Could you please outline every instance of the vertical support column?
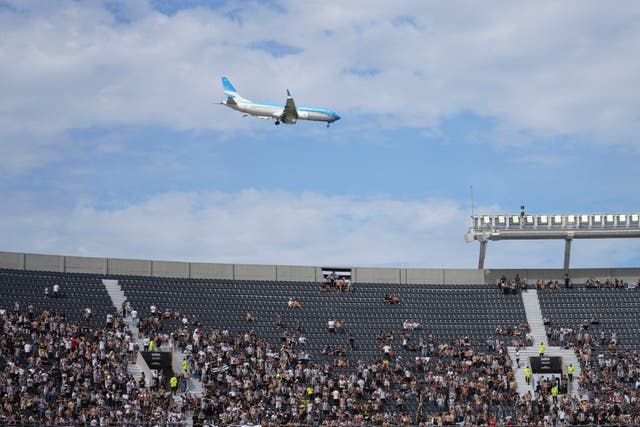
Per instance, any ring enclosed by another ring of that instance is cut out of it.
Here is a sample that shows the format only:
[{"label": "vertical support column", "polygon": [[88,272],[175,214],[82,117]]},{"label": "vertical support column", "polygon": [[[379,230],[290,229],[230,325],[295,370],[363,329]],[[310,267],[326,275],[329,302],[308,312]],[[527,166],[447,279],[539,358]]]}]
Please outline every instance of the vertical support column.
[{"label": "vertical support column", "polygon": [[570,262],[571,247],[572,237],[568,235],[565,239],[565,243],[564,262],[564,272],[568,274]]},{"label": "vertical support column", "polygon": [[483,269],[484,267],[484,262],[486,254],[486,252],[487,240],[483,239],[481,240],[480,241],[480,248],[478,265],[478,269]]}]

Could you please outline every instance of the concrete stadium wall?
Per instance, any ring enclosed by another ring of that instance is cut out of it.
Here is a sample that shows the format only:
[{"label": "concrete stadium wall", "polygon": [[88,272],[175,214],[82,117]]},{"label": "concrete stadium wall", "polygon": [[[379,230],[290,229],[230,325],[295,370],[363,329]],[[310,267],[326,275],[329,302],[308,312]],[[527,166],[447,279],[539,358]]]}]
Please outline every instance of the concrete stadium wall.
[{"label": "concrete stadium wall", "polygon": [[463,285],[472,284],[481,284],[485,283],[484,270],[472,269],[445,269],[443,275],[445,284],[459,284]]},{"label": "concrete stadium wall", "polygon": [[65,267],[65,260],[63,256],[52,255],[34,254],[25,254],[25,270],[42,271],[46,271],[63,272]]},{"label": "concrete stadium wall", "polygon": [[405,283],[410,284],[444,284],[444,269],[427,269],[407,268],[405,275]]},{"label": "concrete stadium wall", "polygon": [[356,268],[352,270],[352,281],[358,283],[380,283],[401,284],[401,269],[395,268]]},{"label": "concrete stadium wall", "polygon": [[317,282],[316,275],[316,267],[292,266],[276,266],[276,280],[281,281],[292,281],[313,282]]},{"label": "concrete stadium wall", "polygon": [[185,262],[159,261],[152,261],[152,272],[153,276],[158,277],[165,277],[186,278],[190,278],[190,264]]},{"label": "concrete stadium wall", "polygon": [[148,276],[152,276],[152,261],[148,260],[120,259],[113,259],[111,258],[107,260],[107,274],[120,275]]},{"label": "concrete stadium wall", "polygon": [[25,257],[23,253],[7,252],[0,252],[0,268],[10,269],[23,270],[25,266],[24,263],[24,259]]},{"label": "concrete stadium wall", "polygon": [[233,264],[196,263],[190,263],[190,270],[191,278],[200,279],[216,279],[233,280],[234,276],[234,268]]},{"label": "concrete stadium wall", "polygon": [[272,265],[244,265],[238,264],[234,266],[234,280],[261,280],[276,281],[276,266]]},{"label": "concrete stadium wall", "polygon": [[74,257],[68,255],[64,260],[65,272],[78,273],[107,274],[107,258]]},{"label": "concrete stadium wall", "polygon": [[[295,281],[318,282],[323,280],[322,267],[198,263],[108,258],[66,256],[9,252],[0,252],[0,268],[25,270],[99,274],[104,275],[130,275],[164,277],[211,279],[242,280]],[[565,272],[561,269],[430,269],[408,268],[373,268],[357,267],[351,269],[353,283],[428,284],[494,284],[503,274],[512,279],[517,272],[521,278],[533,283],[538,280],[563,280]],[[589,278],[603,280],[619,278],[626,282],[636,282],[640,277],[640,268],[617,268],[611,269],[602,268],[598,269],[572,269],[568,272],[574,283],[582,283]]]}]

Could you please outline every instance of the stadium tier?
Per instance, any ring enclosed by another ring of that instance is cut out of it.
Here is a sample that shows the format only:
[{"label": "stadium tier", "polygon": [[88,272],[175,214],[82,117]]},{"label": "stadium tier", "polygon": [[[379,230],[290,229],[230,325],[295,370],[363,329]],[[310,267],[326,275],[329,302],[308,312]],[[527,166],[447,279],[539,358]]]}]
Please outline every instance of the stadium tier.
[{"label": "stadium tier", "polygon": [[[287,281],[170,278],[139,275],[116,275],[0,269],[0,306],[4,330],[0,360],[0,422],[4,425],[187,425],[460,425],[555,423],[561,425],[593,423],[626,424],[640,421],[638,394],[640,367],[637,315],[640,310],[640,292],[636,287],[583,285],[519,290],[517,286],[489,284],[420,284]],[[575,352],[581,371],[558,404],[552,398],[552,381],[537,378],[537,388],[521,384],[515,364],[514,345],[527,354],[536,352],[540,329],[556,352]],[[134,342],[146,349],[151,341],[174,354],[181,376],[173,400],[166,379],[134,377]],[[81,381],[70,385],[61,371],[90,373]],[[30,374],[40,382],[17,391],[11,383],[25,381]],[[87,400],[91,394],[101,402],[102,420]],[[529,325],[532,313],[541,313],[545,325]],[[78,357],[78,347],[86,357],[72,366],[68,361]],[[115,303],[117,293],[124,293],[128,304]],[[24,408],[19,415],[8,409],[21,402]],[[38,350],[38,363],[29,355],[34,345]],[[89,323],[84,316],[89,307],[95,316]],[[62,412],[52,410],[70,404],[75,409]],[[133,409],[126,413],[119,410],[123,401]],[[131,311],[137,311],[137,324],[131,323]],[[525,346],[532,333],[537,341]],[[202,389],[195,395],[194,380]],[[115,317],[115,323],[107,324],[105,319]]]},{"label": "stadium tier", "polygon": [[618,287],[612,286],[603,288],[594,286],[590,287],[581,284],[569,289],[562,287],[558,289],[540,289],[538,294],[542,311],[545,318],[550,319],[550,328],[568,328],[574,331],[579,331],[584,325],[588,325],[588,330],[592,338],[599,341],[603,333],[608,344],[613,333],[617,340],[617,347],[632,351],[640,351],[640,332],[638,328],[638,316],[640,312],[640,292],[639,288]]},{"label": "stadium tier", "polygon": [[[320,357],[325,346],[348,346],[348,335],[352,334],[355,341],[355,351],[349,353],[352,359],[377,357],[381,355],[379,335],[391,331],[398,337],[405,322],[421,325],[415,330],[411,344],[418,345],[418,335],[426,337],[430,332],[436,342],[448,342],[468,336],[475,343],[480,338],[493,337],[497,325],[513,329],[526,320],[522,301],[518,295],[502,295],[494,286],[476,285],[400,285],[361,283],[353,286],[350,292],[340,292],[334,289],[324,292],[320,292],[320,284],[307,282],[234,281],[218,281],[129,277],[120,277],[119,281],[126,296],[134,307],[138,307],[143,317],[148,316],[151,305],[156,305],[161,312],[167,309],[186,315],[190,321],[195,318],[206,328],[215,327],[237,333],[252,329],[257,335],[273,342],[279,342],[284,331],[294,335],[298,324],[307,340],[307,346],[312,356]],[[342,321],[343,325],[335,334],[328,332],[328,321]],[[385,304],[385,297],[391,293],[400,297],[400,304]],[[302,308],[288,308],[289,297],[300,302]],[[279,315],[283,327],[275,328],[275,322]],[[247,312],[256,319],[248,323],[246,319]],[[178,326],[180,318],[167,324]]]},{"label": "stadium tier", "polygon": [[[14,310],[16,301],[22,309],[27,310],[31,304],[33,311],[49,310],[64,314],[70,321],[81,321],[86,308],[91,308],[93,318],[103,321],[108,313],[114,314],[116,311],[99,275],[91,274],[81,274],[39,271],[0,269],[0,301],[3,309]],[[54,289],[57,285],[60,289],[58,298],[54,294]],[[48,297],[44,293],[48,291]]]}]

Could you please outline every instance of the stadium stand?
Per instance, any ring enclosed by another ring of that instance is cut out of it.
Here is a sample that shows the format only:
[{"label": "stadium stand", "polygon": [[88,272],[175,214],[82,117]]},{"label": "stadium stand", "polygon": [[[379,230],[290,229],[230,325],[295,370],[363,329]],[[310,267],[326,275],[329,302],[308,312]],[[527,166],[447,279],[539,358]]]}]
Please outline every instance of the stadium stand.
[{"label": "stadium stand", "polygon": [[[47,310],[66,314],[68,320],[77,321],[83,320],[83,310],[89,307],[92,311],[93,319],[104,322],[108,313],[114,314],[116,311],[106,290],[102,283],[100,275],[92,274],[64,273],[44,271],[37,271],[0,269],[0,301],[12,306],[4,308],[12,309],[14,304],[18,302],[21,308],[26,310],[31,305],[34,311]],[[53,290],[56,285],[60,288],[60,294],[58,298],[53,298]],[[45,289],[48,289],[49,296],[45,298]]]},{"label": "stadium stand", "polygon": [[[552,321],[552,329],[564,327],[573,330],[576,340],[586,321],[590,335],[599,342],[603,333],[607,344],[610,342],[612,334],[617,338],[617,346],[623,350],[640,352],[640,333],[638,333],[638,315],[640,311],[640,290],[636,288],[629,288],[625,286],[600,288],[596,287],[590,287],[580,284],[571,289],[564,288],[554,289],[545,288],[538,291],[542,311],[544,316]],[[598,322],[592,323],[593,316],[596,316]]]},{"label": "stadium stand", "polygon": [[[598,346],[597,326],[589,325],[592,341],[570,341],[582,363],[579,394],[561,397],[558,406],[553,406],[547,385],[537,394],[518,396],[507,346],[522,339],[527,319],[520,294],[505,294],[493,285],[427,285],[354,283],[346,293],[332,287],[322,292],[320,283],[175,278],[42,272],[0,269],[0,303],[3,334],[0,350],[0,421],[6,425],[330,425],[512,425],[633,424],[640,421],[637,389],[640,385],[640,358],[636,352],[639,333],[631,327],[637,317],[640,292],[633,289],[589,289],[577,284],[573,289],[541,289],[538,294],[542,311],[550,324],[578,329],[584,320],[596,315],[607,331],[615,331],[619,346]],[[154,387],[136,382],[126,371],[131,355],[124,344],[138,337],[117,312],[101,279],[116,279],[131,306],[139,312],[141,335],[169,345],[185,358],[186,373],[205,384],[203,396],[196,398],[181,386],[181,405],[157,381]],[[15,349],[27,344],[47,350],[30,358]],[[61,286],[64,298],[44,297],[44,287]],[[81,380],[71,383],[62,379],[62,370],[69,375],[75,368],[83,372]],[[96,324],[87,325],[81,315],[86,306],[94,309]],[[83,342],[82,355],[67,347],[73,338]],[[103,322],[109,312],[117,317],[113,327],[105,328]],[[63,328],[58,334],[39,326],[42,322]],[[290,297],[300,302],[300,308],[289,308]],[[343,325],[330,332],[330,320]],[[84,355],[71,367],[67,361]],[[17,417],[13,408],[25,409]]]},{"label": "stadium stand", "polygon": [[[307,350],[314,356],[321,356],[325,346],[348,346],[348,334],[353,334],[357,349],[350,353],[351,359],[375,357],[381,355],[380,342],[376,337],[382,332],[393,331],[398,337],[404,322],[417,322],[422,326],[412,334],[412,344],[418,345],[418,337],[431,333],[436,342],[447,342],[467,336],[475,343],[480,338],[493,337],[497,325],[512,328],[526,321],[522,302],[518,295],[501,295],[493,286],[477,285],[417,285],[359,284],[350,292],[320,292],[318,283],[298,282],[223,281],[159,278],[120,277],[119,281],[130,303],[137,308],[143,317],[149,315],[151,305],[155,305],[162,311],[167,308],[188,316],[190,322],[195,318],[206,327],[214,326],[236,333],[251,329],[259,336],[273,342],[278,341],[284,331],[293,332],[299,324],[307,339]],[[326,331],[329,320],[342,320],[344,325],[340,334],[331,334]],[[386,294],[400,295],[401,304],[383,304]],[[289,309],[287,305],[289,297],[295,297],[302,305],[302,309]],[[256,319],[249,324],[245,319],[247,313],[252,313]],[[283,328],[274,328],[278,315],[282,319]],[[178,319],[167,324],[175,327],[180,323]]]}]

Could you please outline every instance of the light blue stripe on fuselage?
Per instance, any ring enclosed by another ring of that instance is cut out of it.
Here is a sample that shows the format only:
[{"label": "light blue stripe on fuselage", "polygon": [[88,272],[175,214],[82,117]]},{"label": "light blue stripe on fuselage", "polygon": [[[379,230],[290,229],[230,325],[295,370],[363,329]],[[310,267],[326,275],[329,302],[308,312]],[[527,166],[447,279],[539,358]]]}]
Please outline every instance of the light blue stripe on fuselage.
[{"label": "light blue stripe on fuselage", "polygon": [[[339,116],[333,111],[326,109],[311,107],[300,106],[295,108],[299,113],[301,112],[321,114],[325,117],[315,116],[310,116],[306,118],[301,116],[300,119],[324,121],[334,121],[339,119]],[[265,111],[265,113],[269,113],[279,111],[284,109],[284,105],[269,104],[252,102],[250,103],[238,103],[238,109],[251,114],[251,108],[256,108]],[[248,107],[247,111],[242,107]]]}]

